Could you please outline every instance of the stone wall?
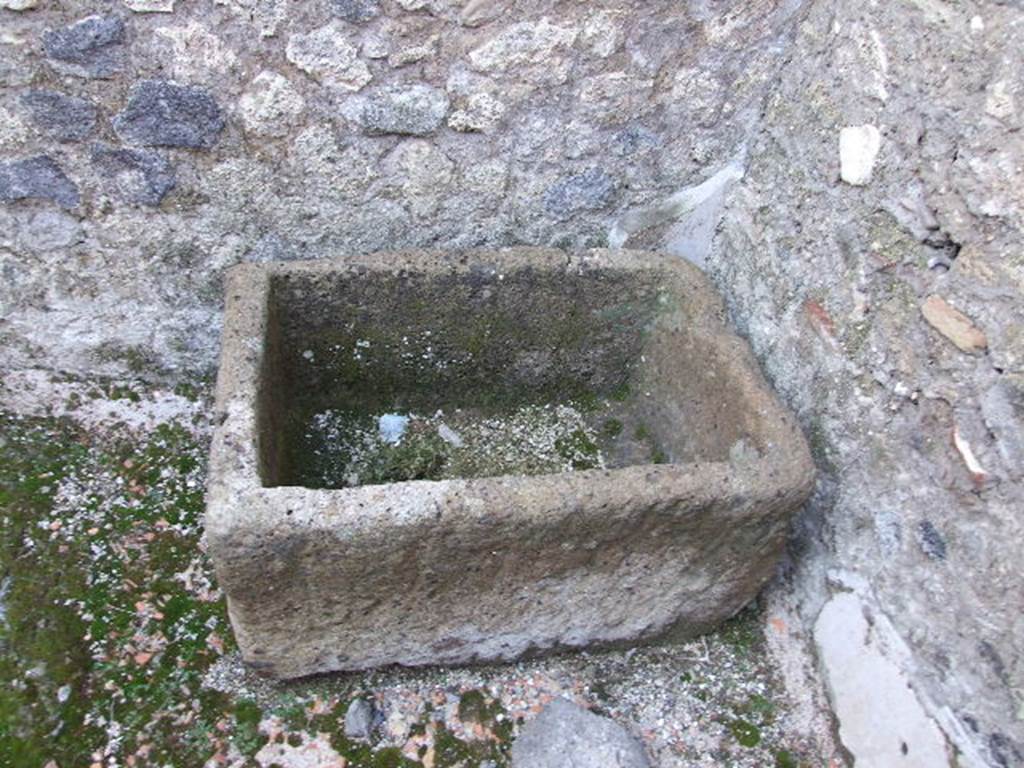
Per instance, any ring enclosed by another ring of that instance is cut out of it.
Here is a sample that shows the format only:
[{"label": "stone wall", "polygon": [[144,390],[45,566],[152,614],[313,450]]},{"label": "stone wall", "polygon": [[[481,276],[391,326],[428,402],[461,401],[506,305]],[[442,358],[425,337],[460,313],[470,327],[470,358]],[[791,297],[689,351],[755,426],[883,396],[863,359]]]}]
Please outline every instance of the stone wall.
[{"label": "stone wall", "polygon": [[731,0],[727,2],[498,0],[246,0],[83,2],[4,0],[0,4],[0,141],[0,367],[39,365],[83,373],[211,370],[216,356],[222,269],[243,260],[314,258],[413,246],[445,248],[518,244],[603,245],[610,221],[629,209],[656,201],[735,154],[749,135],[798,5],[791,0]]},{"label": "stone wall", "polygon": [[[960,751],[960,765],[1024,765],[1024,569],[1020,560],[1024,538],[1024,153],[1021,106],[1024,95],[1024,16],[1018,4],[993,2],[947,3],[927,0],[865,4],[817,1],[804,20],[766,108],[745,180],[733,195],[710,265],[741,330],[750,338],[778,389],[800,414],[823,472],[818,494],[795,534],[793,582],[809,624],[815,622],[820,655],[840,720],[859,696],[887,720],[859,734],[857,722],[841,722],[841,737],[871,765],[909,765],[897,737],[866,759],[863,740],[885,742],[896,719],[886,675],[909,681],[920,704]],[[833,643],[836,633],[867,648],[858,664],[875,665],[882,655],[894,664],[876,667],[865,692],[850,686],[858,671]],[[927,748],[930,734],[909,745],[909,760]]]},{"label": "stone wall", "polygon": [[775,590],[797,601],[809,627],[814,627],[844,742],[863,765],[932,765],[938,749],[956,751],[960,765],[1024,764],[1024,570],[1020,563],[1024,501],[1024,134],[1021,130],[1024,14],[1017,3],[986,1],[698,0],[518,0],[131,0],[102,2],[0,1],[0,369],[39,367],[81,374],[191,375],[210,372],[216,357],[222,269],[243,260],[313,258],[411,246],[446,248],[511,244],[602,245],[666,248],[706,265],[782,395],[801,416],[822,473],[816,498],[794,529],[791,568]]}]

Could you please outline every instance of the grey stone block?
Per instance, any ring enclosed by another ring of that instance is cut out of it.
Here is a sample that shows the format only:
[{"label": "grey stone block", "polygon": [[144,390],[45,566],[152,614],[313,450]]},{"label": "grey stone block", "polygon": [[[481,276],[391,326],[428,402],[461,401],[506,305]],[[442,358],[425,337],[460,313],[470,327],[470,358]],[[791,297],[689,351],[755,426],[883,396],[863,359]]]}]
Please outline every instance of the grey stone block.
[{"label": "grey stone block", "polygon": [[[814,472],[803,436],[770,391],[745,343],[725,328],[722,304],[701,272],[678,259],[648,253],[597,251],[575,255],[540,249],[442,253],[406,252],[318,261],[237,265],[229,273],[205,531],[243,658],[257,670],[279,678],[380,666],[470,663],[587,646],[612,646],[705,632],[746,605],[774,572],[792,512],[809,496]],[[562,403],[580,391],[594,399],[617,398],[616,406],[642,422],[662,447],[660,459],[624,452],[603,468],[532,475],[487,473],[343,487],[303,479],[305,455],[295,450],[306,412],[323,407],[432,412],[462,408],[501,413],[528,403]]]},{"label": "grey stone block", "polygon": [[119,136],[126,142],[147,146],[180,147],[206,149],[215,145],[225,124],[222,112],[214,98],[204,89],[161,80],[147,80],[134,85],[127,107],[114,118],[113,125]]},{"label": "grey stone block", "polygon": [[21,102],[27,108],[34,123],[49,136],[60,141],[72,142],[84,140],[95,132],[98,114],[97,107],[87,100],[48,90],[31,90],[22,95]]},{"label": "grey stone block", "polygon": [[368,134],[381,134],[428,135],[441,126],[449,108],[449,100],[444,91],[428,85],[416,84],[384,87],[354,99],[356,103],[355,119]]},{"label": "grey stone block", "polygon": [[563,699],[556,699],[533,720],[526,724],[512,747],[512,768],[648,768],[649,763],[639,742],[622,727],[610,719],[596,715]]},{"label": "grey stone block", "polygon": [[331,0],[330,6],[334,15],[347,21],[359,23],[369,21],[380,14],[380,7],[379,0]]},{"label": "grey stone block", "polygon": [[173,167],[167,159],[156,151],[119,148],[97,145],[92,148],[91,161],[102,177],[112,182],[119,197],[129,202],[151,206],[158,206],[164,197],[177,184]]},{"label": "grey stone block", "polygon": [[544,205],[547,212],[561,219],[565,219],[584,211],[595,210],[607,207],[614,201],[616,190],[615,180],[601,168],[593,167],[578,174],[567,177],[555,183],[544,192]]},{"label": "grey stone block", "polygon": [[124,22],[117,16],[92,15],[62,29],[46,31],[43,35],[44,50],[52,65],[61,72],[87,78],[109,79],[121,70],[123,62],[123,45],[125,37]]},{"label": "grey stone block", "polygon": [[32,157],[0,163],[0,202],[8,203],[26,199],[39,199],[52,201],[65,208],[73,208],[78,204],[80,199],[77,186],[65,174],[59,165],[51,158],[45,154]]},{"label": "grey stone block", "polygon": [[345,735],[349,738],[366,740],[370,738],[373,730],[375,715],[374,709],[371,703],[364,699],[360,698],[353,700],[345,714],[344,727]]}]

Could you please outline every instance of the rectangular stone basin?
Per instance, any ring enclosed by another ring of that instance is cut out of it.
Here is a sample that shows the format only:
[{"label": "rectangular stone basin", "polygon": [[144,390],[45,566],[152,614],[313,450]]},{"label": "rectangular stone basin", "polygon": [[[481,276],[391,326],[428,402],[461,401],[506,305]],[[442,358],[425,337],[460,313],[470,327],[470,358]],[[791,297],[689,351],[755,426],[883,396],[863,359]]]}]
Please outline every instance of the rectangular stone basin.
[{"label": "rectangular stone basin", "polygon": [[651,253],[600,251],[570,254],[541,248],[443,253],[407,252],[318,261],[240,265],[229,271],[206,518],[207,541],[244,660],[262,673],[281,678],[390,665],[456,664],[502,660],[558,650],[610,646],[697,635],[733,615],[753,598],[776,568],[791,516],[812,491],[813,469],[804,437],[771,392],[745,342],[725,327],[723,305],[703,273],[681,259]]}]

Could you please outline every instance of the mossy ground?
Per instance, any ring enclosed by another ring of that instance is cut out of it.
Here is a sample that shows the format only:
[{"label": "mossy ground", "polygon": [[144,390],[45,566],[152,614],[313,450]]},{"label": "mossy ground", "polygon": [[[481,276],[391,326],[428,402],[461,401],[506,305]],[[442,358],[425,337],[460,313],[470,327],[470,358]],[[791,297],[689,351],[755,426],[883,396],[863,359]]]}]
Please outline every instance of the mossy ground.
[{"label": "mossy ground", "polygon": [[[785,707],[764,648],[762,617],[750,611],[713,636],[694,643],[628,652],[569,656],[520,664],[462,670],[385,671],[274,684],[254,678],[238,661],[223,601],[200,543],[208,424],[175,417],[129,429],[113,417],[103,425],[78,423],[74,415],[85,403],[132,416],[146,409],[148,392],[135,384],[84,385],[54,408],[67,416],[0,416],[0,767],[292,765],[314,753],[335,761],[309,764],[371,768],[506,765],[513,736],[552,696],[566,696],[637,725],[661,765],[682,766],[713,755],[717,765],[820,765],[813,743],[785,729]],[[380,716],[369,744],[344,736],[344,712],[356,697],[369,698]],[[208,390],[199,385],[177,395],[202,399]]]}]

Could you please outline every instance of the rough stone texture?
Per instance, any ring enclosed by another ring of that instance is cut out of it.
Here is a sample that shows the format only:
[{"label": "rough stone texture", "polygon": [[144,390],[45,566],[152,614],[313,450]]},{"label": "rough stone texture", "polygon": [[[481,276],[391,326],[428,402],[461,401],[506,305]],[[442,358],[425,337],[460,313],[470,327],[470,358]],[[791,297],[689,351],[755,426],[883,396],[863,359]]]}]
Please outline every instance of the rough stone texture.
[{"label": "rough stone texture", "polygon": [[622,727],[610,719],[593,714],[564,699],[556,699],[526,726],[513,744],[512,755],[512,768],[637,768],[647,768],[649,763],[639,742]]},{"label": "rough stone texture", "polygon": [[[722,324],[720,301],[701,272],[677,259],[647,253],[596,251],[568,257],[561,250],[513,249],[450,254],[394,253],[356,259],[241,266],[229,273],[227,307],[204,531],[244,660],[263,674],[286,678],[333,670],[513,659],[547,651],[692,636],[730,617],[751,599],[775,570],[791,514],[812,490],[813,471],[804,439],[770,393],[745,345]],[[628,400],[666,452],[669,464],[629,464],[609,470],[368,485],[335,490],[300,487],[292,481],[286,424],[307,400],[328,407],[351,407],[358,397],[396,398],[412,407],[471,407],[478,402],[529,402],[581,386],[605,397],[626,385]],[[353,366],[337,329],[348,327],[353,294],[360,296],[356,334],[374,333],[380,347],[392,326],[406,339],[425,338],[446,354],[420,355],[415,377],[393,383],[407,362],[369,368],[358,381],[342,374]],[[491,317],[508,317],[509,307],[527,311],[530,319],[508,334],[509,320],[490,328]],[[566,324],[583,310],[593,314],[583,331]]]},{"label": "rough stone texture", "polygon": [[133,12],[142,13],[172,13],[174,9],[175,0],[124,0],[125,5]]},{"label": "rough stone texture", "polygon": [[285,77],[275,72],[263,71],[256,76],[240,99],[238,104],[243,123],[247,131],[259,136],[279,137],[287,135],[298,122],[306,105],[302,97]]},{"label": "rough stone texture", "polygon": [[[51,5],[4,17],[12,32],[0,38],[0,159],[50,155],[80,188],[82,237],[64,261],[43,263],[24,235],[41,203],[0,204],[0,250],[13,265],[14,295],[21,295],[0,323],[0,367],[56,364],[69,371],[126,373],[133,361],[148,360],[147,375],[214,369],[219,327],[221,274],[225,267],[253,257],[314,258],[414,246],[446,248],[524,244],[588,247],[605,244],[610,224],[626,212],[662,200],[728,162],[749,135],[799,10],[788,0],[685,5],[663,0],[594,6],[574,1],[380,3],[381,14],[357,23],[336,16],[332,2],[290,5],[281,0],[215,0],[211,6],[176,3],[173,13],[134,13],[121,3],[123,68],[111,81],[73,79],[56,86],[40,48],[45,31],[68,28],[97,11],[87,2]],[[122,196],[92,159],[92,141],[109,146],[168,146],[177,184],[163,199],[159,214]],[[98,109],[97,130],[81,144],[62,143],[36,132],[20,96],[44,88],[91,101]],[[162,108],[166,86],[141,85],[154,80],[204,90],[221,110],[221,131],[213,109]],[[418,96],[408,117],[389,102],[362,118],[378,88]],[[728,83],[730,99],[694,83]],[[411,130],[431,132],[412,138],[379,130]],[[204,152],[181,152],[183,138]],[[151,98],[128,107],[141,88]],[[637,244],[657,245],[654,234]],[[720,122],[700,126],[713,113]]]},{"label": "rough stone texture", "polygon": [[93,134],[97,125],[98,109],[87,100],[48,90],[31,90],[22,95],[21,102],[28,110],[34,124],[47,135],[59,141],[81,141]]},{"label": "rough stone texture", "polygon": [[49,200],[65,208],[73,208],[79,203],[79,194],[75,185],[52,158],[42,155],[23,159],[0,163],[0,202],[11,202],[30,199]]},{"label": "rough stone texture", "polygon": [[370,135],[390,134],[424,136],[433,132],[442,125],[449,107],[449,100],[444,91],[421,83],[405,86],[390,86],[374,90],[349,102],[348,114]]},{"label": "rough stone texture", "polygon": [[[1024,465],[1020,451],[1024,434],[1024,184],[1024,137],[1020,103],[1024,20],[1020,6],[992,2],[855,4],[817,1],[801,25],[786,71],[768,102],[761,133],[750,147],[747,177],[735,193],[710,264],[734,317],[810,435],[823,476],[813,503],[795,531],[793,587],[801,594],[808,621],[813,621],[831,589],[825,571],[837,567],[858,576],[879,620],[888,620],[910,651],[902,658],[881,647],[913,685],[913,694],[958,750],[958,765],[1024,765],[1024,611],[1024,569],[1019,568],[1019,548],[1024,532]],[[858,188],[840,182],[839,135],[850,125],[878,125],[882,149],[869,182]],[[824,660],[831,679],[846,679],[846,668]],[[857,636],[858,619],[849,623],[849,636]]]},{"label": "rough stone texture", "polygon": [[300,69],[306,72],[323,84],[357,92],[373,79],[368,64],[359,58],[357,48],[345,39],[350,31],[341,24],[332,23],[305,34],[295,34],[289,38],[286,50],[287,59]]},{"label": "rough stone texture", "polygon": [[350,738],[368,740],[372,733],[375,714],[372,704],[364,698],[357,698],[350,704],[345,714],[344,725],[345,735]]},{"label": "rough stone texture", "polygon": [[351,22],[367,22],[380,14],[380,5],[379,0],[330,0],[331,11],[338,17]]},{"label": "rough stone texture", "polygon": [[173,168],[169,161],[158,153],[153,151],[116,148],[100,145],[93,147],[92,162],[102,176],[111,181],[115,193],[128,202],[157,207],[168,192],[174,188],[176,181]]},{"label": "rough stone texture", "polygon": [[123,63],[123,44],[125,40],[125,25],[118,16],[95,16],[88,17],[64,28],[45,32],[42,39],[44,49],[53,66],[60,72],[86,78],[109,78],[119,72]]},{"label": "rough stone texture", "polygon": [[[960,764],[1012,765],[1024,760],[1020,690],[1024,690],[1016,551],[1024,460],[1021,188],[1022,11],[1018,2],[911,0],[871,5],[832,0],[551,2],[503,0],[381,2],[381,14],[358,24],[336,17],[330,3],[238,0],[175,4],[174,13],[134,14],[121,3],[4,1],[0,43],[0,149],[7,191],[0,203],[0,262],[3,268],[0,367],[162,377],[213,369],[220,325],[221,272],[241,260],[315,258],[415,246],[446,248],[523,244],[663,246],[709,267],[737,322],[811,435],[822,478],[814,505],[793,533],[794,574],[782,587],[800,595],[808,627],[829,596],[826,568],[839,566],[861,574],[911,653],[905,671],[924,707],[961,750]],[[92,160],[92,141],[62,143],[36,129],[20,98],[31,89],[55,90],[97,105],[97,142],[119,145],[108,119],[124,110],[133,85],[155,77],[206,87],[227,115],[218,143],[203,153],[169,149],[178,182],[157,210],[124,200]],[[352,90],[424,82],[445,92],[451,104],[446,123],[422,139],[368,134],[347,112]],[[286,79],[306,106],[282,135],[252,134],[239,103],[255,76],[267,69]],[[82,66],[46,56],[44,35],[123,8],[124,41],[81,52]],[[546,207],[547,190],[592,168],[603,169],[617,190],[610,203],[562,217]],[[840,131],[868,124],[880,130],[879,151],[865,186],[841,182]],[[968,355],[928,322],[921,306],[938,295],[985,335],[987,347]],[[41,196],[11,195],[10,163],[42,155],[60,166],[63,181]],[[61,76],[64,64],[85,72],[106,60],[121,68],[109,80]],[[54,201],[54,188],[82,201],[70,214]],[[425,48],[433,53],[395,69],[403,51]],[[296,45],[327,26],[314,45]]]},{"label": "rough stone texture", "polygon": [[207,148],[216,144],[225,122],[221,111],[212,95],[203,89],[159,80],[147,80],[134,86],[125,109],[114,118],[113,125],[116,132],[124,141],[145,146]]}]

